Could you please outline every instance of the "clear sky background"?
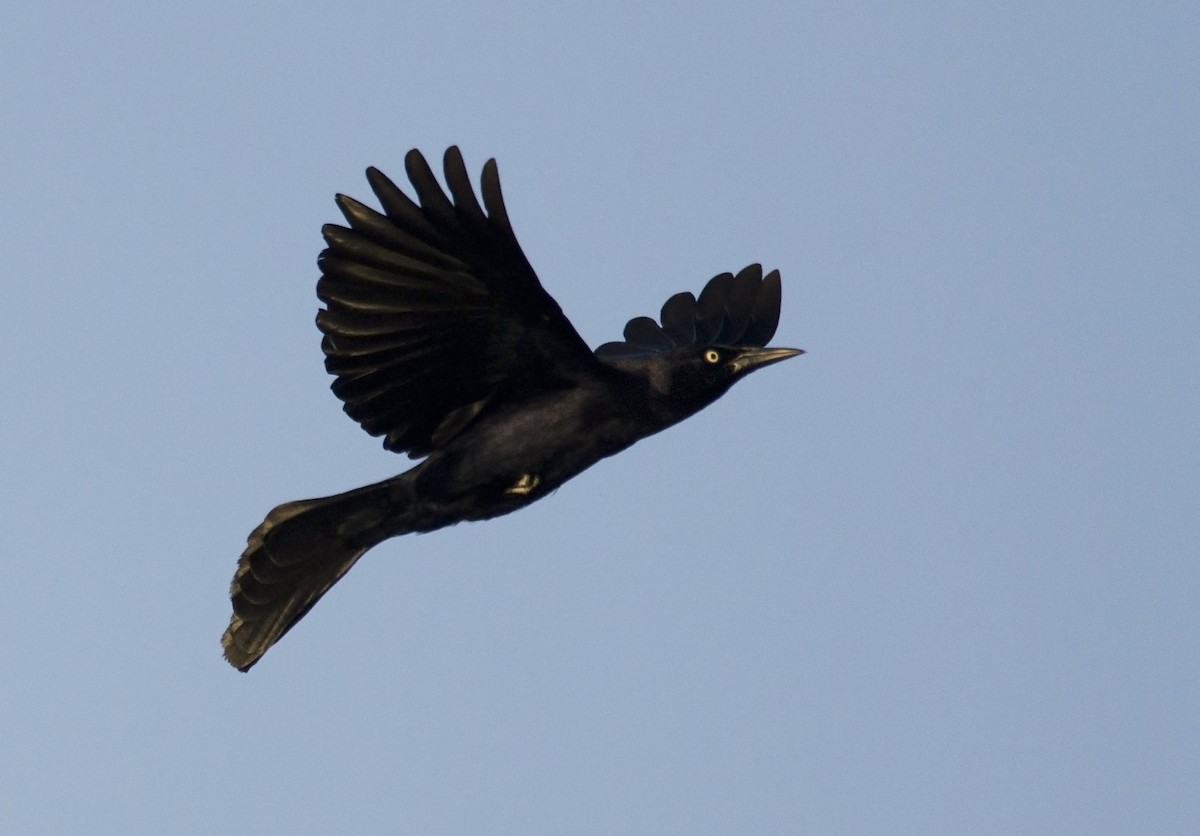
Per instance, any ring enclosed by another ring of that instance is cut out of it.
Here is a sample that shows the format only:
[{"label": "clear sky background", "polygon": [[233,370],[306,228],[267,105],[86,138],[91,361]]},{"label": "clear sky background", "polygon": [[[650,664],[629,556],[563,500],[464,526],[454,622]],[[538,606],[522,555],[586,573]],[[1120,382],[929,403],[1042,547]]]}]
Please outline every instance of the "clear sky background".
[{"label": "clear sky background", "polygon": [[[1190,2],[505,4],[395,2],[330,4],[27,3],[0,14],[0,238],[3,254],[0,550],[0,831],[7,833],[971,833],[1197,833],[1200,817],[1200,5]],[[334,192],[370,197],[362,169],[375,164],[400,180],[409,147],[437,158],[459,143],[474,174],[495,155],[516,231],[543,282],[592,345],[616,338],[627,319],[752,260],[783,270],[784,308],[777,341],[811,353],[754,375],[701,415],[590,470],[550,498],[508,518],[392,541],[375,550],[248,676],[221,660],[228,583],[247,534],[277,502],[346,490],[408,467],[346,417],[329,389],[314,321],[319,225],[337,219]]]}]

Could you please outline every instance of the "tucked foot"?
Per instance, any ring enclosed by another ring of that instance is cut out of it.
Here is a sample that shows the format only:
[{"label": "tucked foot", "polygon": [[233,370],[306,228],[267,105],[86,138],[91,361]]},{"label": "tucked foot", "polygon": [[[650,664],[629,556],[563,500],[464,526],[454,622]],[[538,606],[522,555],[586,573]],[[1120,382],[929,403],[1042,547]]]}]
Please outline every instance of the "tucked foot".
[{"label": "tucked foot", "polygon": [[523,474],[514,484],[505,490],[505,495],[520,496],[526,496],[535,490],[541,481],[540,475],[532,474]]}]

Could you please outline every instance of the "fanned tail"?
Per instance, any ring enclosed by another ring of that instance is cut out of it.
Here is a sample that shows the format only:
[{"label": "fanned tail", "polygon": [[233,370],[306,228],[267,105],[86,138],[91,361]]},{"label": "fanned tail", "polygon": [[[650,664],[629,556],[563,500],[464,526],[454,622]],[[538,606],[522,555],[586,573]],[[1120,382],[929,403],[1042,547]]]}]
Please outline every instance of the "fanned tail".
[{"label": "fanned tail", "polygon": [[222,638],[225,658],[240,671],[248,671],[274,643],[293,627],[366,551],[388,537],[401,533],[384,525],[391,515],[392,479],[330,497],[289,502],[274,508],[248,538],[248,545],[241,556],[230,589],[234,614]]}]

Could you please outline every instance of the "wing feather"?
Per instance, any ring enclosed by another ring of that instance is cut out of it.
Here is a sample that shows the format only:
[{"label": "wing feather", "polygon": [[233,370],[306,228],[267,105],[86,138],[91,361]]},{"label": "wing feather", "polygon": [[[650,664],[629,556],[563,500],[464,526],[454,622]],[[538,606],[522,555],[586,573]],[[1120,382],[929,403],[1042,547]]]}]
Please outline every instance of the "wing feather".
[{"label": "wing feather", "polygon": [[694,343],[696,338],[696,297],[690,292],[681,292],[670,297],[661,310],[660,317],[663,329],[676,345],[689,345]]},{"label": "wing feather", "polygon": [[781,309],[781,276],[779,270],[773,270],[764,278],[752,308],[750,322],[743,337],[744,343],[748,345],[766,346],[773,337],[777,328]]}]

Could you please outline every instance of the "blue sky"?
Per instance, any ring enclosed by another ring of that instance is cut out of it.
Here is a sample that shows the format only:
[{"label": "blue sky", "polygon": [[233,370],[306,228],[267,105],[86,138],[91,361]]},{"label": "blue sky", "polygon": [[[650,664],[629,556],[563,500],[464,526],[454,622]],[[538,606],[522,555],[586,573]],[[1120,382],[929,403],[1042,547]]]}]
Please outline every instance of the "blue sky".
[{"label": "blue sky", "polygon": [[[0,26],[4,363],[0,642],[0,829],[5,832],[256,833],[1112,833],[1200,831],[1200,432],[1200,12],[1194,3],[748,4],[343,4],[40,4],[5,11]],[[515,230],[544,284],[593,346],[617,337],[626,319],[753,260],[783,270],[784,308],[777,341],[811,353],[748,379],[706,412],[593,468],[546,500],[508,518],[390,541],[370,554],[249,676],[220,659],[229,580],[246,535],[275,503],[349,489],[408,467],[343,415],[321,364],[314,289],[320,224],[337,219],[333,193],[369,196],[362,169],[374,164],[400,180],[409,147],[435,156],[458,143],[474,173],[496,156]]]}]

